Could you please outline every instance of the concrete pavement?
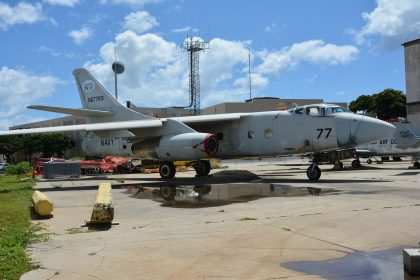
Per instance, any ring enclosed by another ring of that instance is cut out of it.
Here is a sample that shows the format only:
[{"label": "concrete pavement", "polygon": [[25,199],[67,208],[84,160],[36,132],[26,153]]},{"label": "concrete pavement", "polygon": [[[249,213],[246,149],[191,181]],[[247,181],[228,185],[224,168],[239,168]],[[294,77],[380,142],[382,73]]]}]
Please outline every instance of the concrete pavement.
[{"label": "concrete pavement", "polygon": [[[174,201],[168,202],[161,197],[158,186],[164,185],[157,174],[140,174],[120,175],[82,180],[38,182],[37,188],[46,192],[54,201],[54,218],[43,221],[55,235],[49,241],[31,245],[30,249],[33,259],[41,265],[41,269],[28,272],[21,279],[204,279],[208,278],[243,279],[323,279],[319,276],[306,274],[286,268],[286,263],[304,261],[320,261],[338,258],[357,252],[373,252],[401,246],[416,247],[420,239],[420,183],[420,170],[407,170],[409,162],[392,162],[381,165],[373,164],[358,170],[329,171],[330,165],[321,166],[323,173],[319,183],[309,183],[306,178],[306,167],[297,158],[265,161],[236,161],[222,162],[224,169],[213,171],[214,177],[195,179],[193,171],[177,173],[177,178],[170,184],[185,186],[177,191]],[[80,230],[80,225],[90,217],[98,183],[105,180],[110,181],[114,187],[112,192],[115,209],[115,219],[121,224],[104,230],[88,231]],[[235,191],[223,201],[222,194],[239,184],[250,191],[244,196],[235,196]],[[209,193],[198,195],[191,191],[195,185],[213,186]],[[304,190],[309,187],[321,188],[320,196],[306,194]],[[403,280],[404,276],[401,264],[398,274]],[[396,276],[384,271],[383,278]],[[147,186],[143,192],[139,192],[139,186]],[[255,192],[253,185],[260,186]]]}]

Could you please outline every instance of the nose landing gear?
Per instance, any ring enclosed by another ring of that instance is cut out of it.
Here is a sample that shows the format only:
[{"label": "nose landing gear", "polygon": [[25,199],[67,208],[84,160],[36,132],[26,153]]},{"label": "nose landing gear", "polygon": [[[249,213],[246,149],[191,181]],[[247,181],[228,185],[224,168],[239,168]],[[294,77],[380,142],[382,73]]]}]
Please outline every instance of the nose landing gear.
[{"label": "nose landing gear", "polygon": [[321,175],[321,171],[317,164],[316,163],[312,163],[308,168],[306,173],[309,180],[315,182],[313,181],[318,181]]}]

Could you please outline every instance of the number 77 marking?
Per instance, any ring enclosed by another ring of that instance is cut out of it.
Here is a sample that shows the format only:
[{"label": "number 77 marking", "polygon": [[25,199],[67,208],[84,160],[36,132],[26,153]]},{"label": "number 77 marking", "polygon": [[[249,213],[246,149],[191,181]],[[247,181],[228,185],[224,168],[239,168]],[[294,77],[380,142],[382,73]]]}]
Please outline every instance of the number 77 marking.
[{"label": "number 77 marking", "polygon": [[332,128],[325,128],[326,132],[327,130],[328,132],[326,136],[326,140],[328,138],[332,130]]},{"label": "number 77 marking", "polygon": [[[325,128],[326,132],[327,130],[327,133],[325,137],[326,140],[329,136],[332,130],[332,128]],[[324,129],[323,129],[320,128],[315,130],[319,131],[319,133],[317,137],[318,140],[321,136],[324,130]]]}]

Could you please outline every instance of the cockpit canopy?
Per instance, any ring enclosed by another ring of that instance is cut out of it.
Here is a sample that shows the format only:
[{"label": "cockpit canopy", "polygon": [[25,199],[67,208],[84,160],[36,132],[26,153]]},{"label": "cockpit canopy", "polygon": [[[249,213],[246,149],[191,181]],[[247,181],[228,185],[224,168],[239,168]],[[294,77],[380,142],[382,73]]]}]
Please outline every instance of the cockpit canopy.
[{"label": "cockpit canopy", "polygon": [[337,105],[331,104],[316,104],[312,105],[300,106],[289,110],[289,112],[300,115],[322,116],[330,115],[340,113],[351,113],[350,111],[344,108]]}]

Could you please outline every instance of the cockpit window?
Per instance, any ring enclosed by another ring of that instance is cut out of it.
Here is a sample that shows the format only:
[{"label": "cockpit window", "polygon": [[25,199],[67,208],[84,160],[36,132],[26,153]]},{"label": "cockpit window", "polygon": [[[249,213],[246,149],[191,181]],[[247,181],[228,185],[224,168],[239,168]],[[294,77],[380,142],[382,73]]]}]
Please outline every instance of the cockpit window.
[{"label": "cockpit window", "polygon": [[342,107],[338,106],[334,106],[328,105],[318,106],[310,105],[308,106],[302,107],[298,107],[288,110],[291,112],[293,112],[300,115],[304,113],[305,111],[306,115],[314,116],[324,116],[336,113],[340,113],[351,112],[346,109]]},{"label": "cockpit window", "polygon": [[339,106],[335,107],[328,107],[324,109],[326,109],[325,114],[326,115],[337,113],[342,113],[349,112],[348,110],[342,107],[338,107]]},{"label": "cockpit window", "polygon": [[341,107],[332,107],[332,112],[335,113],[349,112],[349,111]]},{"label": "cockpit window", "polygon": [[302,107],[298,107],[294,109],[294,112],[297,114],[302,114],[303,113],[303,109],[305,108]]},{"label": "cockpit window", "polygon": [[318,116],[319,114],[319,107],[306,107],[306,113],[307,115]]}]

